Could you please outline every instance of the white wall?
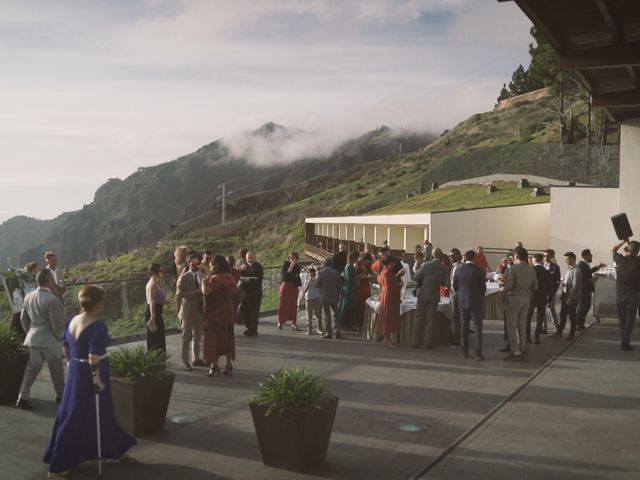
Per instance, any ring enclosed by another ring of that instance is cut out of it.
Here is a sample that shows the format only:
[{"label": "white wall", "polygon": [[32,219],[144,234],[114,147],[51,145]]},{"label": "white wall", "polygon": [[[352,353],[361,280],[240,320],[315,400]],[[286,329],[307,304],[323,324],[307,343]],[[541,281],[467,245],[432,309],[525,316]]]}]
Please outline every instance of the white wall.
[{"label": "white wall", "polygon": [[[550,205],[546,203],[537,204],[436,213],[432,213],[431,236],[431,241],[434,247],[439,247],[447,252],[455,246],[463,252],[478,245],[488,248],[498,248],[511,251],[518,241],[522,241],[526,248],[534,250],[542,250],[548,247]],[[487,254],[491,269],[498,263],[501,254]]]},{"label": "white wall", "polygon": [[563,265],[562,256],[566,251],[573,251],[579,258],[581,250],[587,248],[591,249],[595,263],[604,262],[610,265],[611,261],[609,253],[612,245],[616,243],[616,237],[610,219],[612,215],[619,213],[619,200],[620,190],[616,188],[574,187],[551,187],[551,201],[549,245],[556,250],[556,254],[559,264]]},{"label": "white wall", "polygon": [[627,213],[635,239],[640,238],[640,119],[636,119],[621,123],[620,154],[620,189],[619,212]]}]

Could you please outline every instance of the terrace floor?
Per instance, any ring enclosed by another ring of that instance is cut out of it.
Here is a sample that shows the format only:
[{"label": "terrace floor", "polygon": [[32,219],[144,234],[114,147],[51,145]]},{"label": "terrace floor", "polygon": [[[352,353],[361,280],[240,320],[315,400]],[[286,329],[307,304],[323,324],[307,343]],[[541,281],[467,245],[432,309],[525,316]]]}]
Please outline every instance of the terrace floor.
[{"label": "terrace floor", "polygon": [[[486,321],[484,338],[485,362],[463,359],[456,348],[441,346],[429,351],[400,347],[391,349],[363,340],[353,334],[342,340],[326,340],[290,330],[278,331],[272,318],[261,319],[260,336],[246,339],[237,328],[237,360],[232,378],[208,378],[204,367],[187,372],[176,367],[176,379],[167,417],[185,413],[199,417],[194,424],[175,424],[168,420],[163,432],[141,438],[125,462],[105,465],[105,479],[204,479],[407,479],[411,478],[550,479],[640,479],[640,348],[632,352],[620,352],[615,326],[593,325],[572,344],[544,337],[542,346],[530,345],[527,361],[516,363],[502,361],[502,322]],[[326,465],[322,470],[304,475],[263,466],[248,406],[249,397],[267,373],[283,366],[305,366],[327,377],[329,386],[340,399]],[[45,478],[47,467],[40,459],[49,438],[55,414],[54,392],[45,369],[31,391],[34,410],[26,412],[9,405],[0,406],[0,464],[3,478],[22,480]],[[95,461],[73,470],[69,479],[93,479],[98,475]],[[422,433],[405,433],[396,428],[400,421],[428,426]],[[168,336],[168,351],[179,359],[177,335]]]}]

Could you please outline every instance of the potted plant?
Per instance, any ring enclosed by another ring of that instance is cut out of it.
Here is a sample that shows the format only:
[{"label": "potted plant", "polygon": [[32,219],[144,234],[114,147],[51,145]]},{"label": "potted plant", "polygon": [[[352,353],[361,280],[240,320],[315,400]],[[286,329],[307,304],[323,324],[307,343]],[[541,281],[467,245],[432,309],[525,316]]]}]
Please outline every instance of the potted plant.
[{"label": "potted plant", "polygon": [[169,369],[170,364],[166,353],[159,350],[153,350],[147,351],[142,345],[135,348],[120,348],[117,352],[110,353],[111,385],[114,408],[117,421],[126,431],[135,436],[140,436],[146,433],[163,429],[175,376]]},{"label": "potted plant", "polygon": [[0,321],[0,403],[16,402],[18,396],[19,390],[29,357],[29,352],[27,348],[22,347],[23,338],[5,322]]},{"label": "potted plant", "polygon": [[294,368],[292,369],[281,369],[270,375],[259,387],[250,403],[251,412],[264,464],[275,467],[301,472],[319,468],[324,464],[339,399],[329,391],[323,379],[305,369]]}]

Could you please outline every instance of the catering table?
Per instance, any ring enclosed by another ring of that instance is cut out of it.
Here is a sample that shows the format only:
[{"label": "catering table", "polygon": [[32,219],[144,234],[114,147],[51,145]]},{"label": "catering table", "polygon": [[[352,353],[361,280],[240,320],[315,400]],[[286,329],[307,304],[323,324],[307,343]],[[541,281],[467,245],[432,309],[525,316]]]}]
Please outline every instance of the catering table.
[{"label": "catering table", "polygon": [[[400,328],[393,339],[396,343],[404,345],[412,344],[413,327],[415,320],[417,304],[417,298],[408,292],[403,298],[400,307]],[[449,297],[441,297],[438,309],[434,331],[434,341],[438,344],[447,343],[451,341],[452,332],[451,325],[452,311]],[[485,297],[485,318],[496,320],[504,319],[503,296],[499,290],[498,283],[488,282]],[[367,299],[362,334],[363,338],[370,340],[378,340],[377,325],[380,303],[376,295]]]}]

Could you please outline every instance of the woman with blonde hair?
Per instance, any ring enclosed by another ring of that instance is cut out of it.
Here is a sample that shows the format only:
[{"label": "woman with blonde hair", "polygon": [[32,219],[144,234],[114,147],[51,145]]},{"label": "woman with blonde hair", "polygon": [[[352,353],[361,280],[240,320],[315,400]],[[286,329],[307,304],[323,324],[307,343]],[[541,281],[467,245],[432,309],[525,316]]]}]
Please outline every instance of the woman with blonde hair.
[{"label": "woman with blonde hair", "polygon": [[136,444],[136,440],[125,432],[116,422],[110,388],[109,362],[106,349],[110,341],[107,326],[99,319],[104,303],[104,291],[96,286],[85,286],[80,291],[78,297],[81,307],[81,312],[70,320],[64,334],[64,348],[65,356],[69,362],[68,375],[62,400],[57,412],[51,439],[44,455],[44,461],[49,464],[48,478],[61,477],[83,462],[98,458],[95,400],[96,390],[99,397],[99,409],[101,449],[101,459],[116,460],[121,459],[130,448]]}]

